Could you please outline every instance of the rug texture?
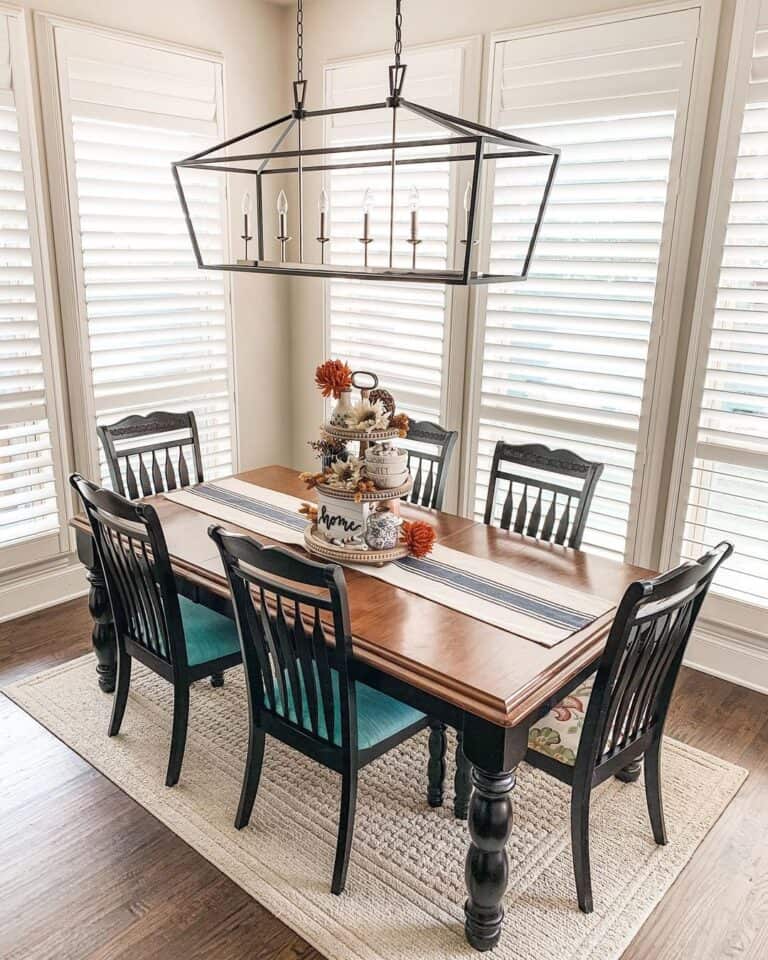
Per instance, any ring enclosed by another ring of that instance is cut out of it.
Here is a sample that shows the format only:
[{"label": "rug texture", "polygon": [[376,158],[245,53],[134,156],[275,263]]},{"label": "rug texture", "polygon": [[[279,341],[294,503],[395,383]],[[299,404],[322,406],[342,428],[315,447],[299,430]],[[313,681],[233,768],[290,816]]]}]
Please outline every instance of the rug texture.
[{"label": "rug texture", "polygon": [[[250,826],[240,833],[233,828],[246,748],[247,714],[242,670],[229,670],[223,689],[201,682],[193,686],[186,757],[178,786],[164,787],[170,732],[171,686],[137,664],[121,734],[111,740],[105,735],[113,698],[97,689],[93,657],[87,656],[9,686],[6,694],[331,960],[447,960],[478,956],[463,939],[464,859],[467,847],[467,826],[452,817],[453,740],[450,744],[445,807],[435,810],[425,805],[427,741],[425,732],[370,765],[361,773],[355,833],[346,892],[339,898],[329,892],[337,826],[339,777],[269,738],[261,783]],[[651,835],[642,782],[626,785],[612,779],[595,791],[591,821],[595,912],[587,916],[577,909],[571,864],[568,788],[523,764],[514,793],[515,823],[509,843],[510,875],[504,930],[494,960],[617,960],[746,778],[745,770],[669,739],[665,745],[663,776],[669,845],[657,848]]]}]

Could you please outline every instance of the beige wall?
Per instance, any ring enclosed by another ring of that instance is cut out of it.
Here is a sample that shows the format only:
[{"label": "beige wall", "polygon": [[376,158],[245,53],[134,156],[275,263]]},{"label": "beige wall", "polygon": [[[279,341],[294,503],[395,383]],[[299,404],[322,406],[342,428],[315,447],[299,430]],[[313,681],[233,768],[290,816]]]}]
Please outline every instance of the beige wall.
[{"label": "beige wall", "polygon": [[[20,5],[44,13],[51,13],[222,54],[224,59],[226,129],[230,136],[284,112],[290,101],[290,88],[276,80],[284,67],[281,50],[284,26],[282,8],[260,0],[103,0],[21,0]],[[286,323],[287,291],[284,278],[235,276],[233,284],[234,327],[239,459],[242,468],[289,460],[291,455],[286,411],[290,409],[289,389],[283,372],[289,362],[289,331]],[[230,197],[233,235],[240,220],[240,197]]]},{"label": "beige wall", "polygon": [[[483,91],[486,85],[487,52],[490,33],[621,9],[635,9],[653,5],[630,0],[539,0],[535,3],[511,4],[502,0],[474,0],[470,3],[440,0],[421,0],[405,4],[404,42],[406,63],[408,46],[483,34],[484,64]],[[391,49],[393,37],[393,4],[384,0],[307,0],[305,7],[305,73],[309,80],[309,107],[322,102],[322,67],[325,62]],[[323,299],[320,281],[308,280],[293,283],[289,291],[292,342],[293,420],[293,463],[298,467],[308,464],[306,438],[312,434],[322,415],[322,405],[312,385],[312,369],[323,357]],[[686,286],[680,341],[677,350],[677,369],[670,412],[663,493],[666,497],[677,419],[677,413],[693,305],[725,71],[733,17],[734,0],[723,0],[704,155],[688,273],[673,280]],[[291,63],[294,57],[295,14],[291,8],[284,11],[285,59]],[[654,554],[660,549],[664,509],[660,510],[654,538]],[[489,119],[483,116],[484,105],[479,106],[481,119]],[[382,90],[384,94],[386,78],[382,77]],[[716,10],[720,0],[712,0]]]}]

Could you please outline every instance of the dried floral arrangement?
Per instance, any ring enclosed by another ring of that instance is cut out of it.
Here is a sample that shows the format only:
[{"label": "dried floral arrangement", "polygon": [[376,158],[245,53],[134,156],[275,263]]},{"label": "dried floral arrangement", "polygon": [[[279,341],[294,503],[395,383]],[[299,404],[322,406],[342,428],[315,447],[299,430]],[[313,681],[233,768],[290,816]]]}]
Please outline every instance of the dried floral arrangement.
[{"label": "dried floral arrangement", "polygon": [[[354,405],[346,416],[344,426],[348,429],[365,433],[390,429],[396,429],[401,438],[406,437],[409,429],[409,419],[404,413],[396,413],[395,401],[391,393],[385,389],[376,387]],[[353,372],[347,363],[338,359],[328,359],[317,367],[315,373],[315,382],[324,398],[332,397],[338,400],[343,392],[350,390],[353,383]],[[329,455],[338,455],[334,451],[325,449],[322,445],[324,440],[310,442],[319,458]]]},{"label": "dried floral arrangement", "polygon": [[331,489],[342,490],[349,493],[353,493],[355,502],[361,502],[363,494],[372,492],[376,489],[374,483],[365,476],[363,462],[357,457],[349,455],[345,460],[337,459],[326,470],[317,473],[307,472],[301,473],[299,479],[306,484],[308,489],[312,489],[320,485],[326,486]]},{"label": "dried floral arrangement", "polygon": [[317,367],[315,373],[315,382],[324,397],[333,397],[337,400],[344,391],[351,389],[352,385],[352,370],[346,362],[331,359],[324,362]]},{"label": "dried floral arrangement", "polygon": [[322,436],[320,440],[307,441],[309,445],[318,459],[331,458],[345,459],[348,454],[345,441],[326,436]]}]

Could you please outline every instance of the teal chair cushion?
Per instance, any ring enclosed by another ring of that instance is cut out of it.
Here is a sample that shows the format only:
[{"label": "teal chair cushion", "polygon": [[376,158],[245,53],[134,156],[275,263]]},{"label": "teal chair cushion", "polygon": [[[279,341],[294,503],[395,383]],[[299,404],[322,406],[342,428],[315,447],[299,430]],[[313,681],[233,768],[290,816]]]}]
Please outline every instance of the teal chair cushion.
[{"label": "teal chair cushion", "polygon": [[[424,714],[405,704],[360,682],[356,682],[358,750],[366,750],[424,719]],[[334,715],[334,733],[333,742],[341,747],[341,709],[338,671],[331,669]],[[299,669],[299,679],[302,695],[302,725],[307,731],[312,732],[310,713],[304,688],[303,675]],[[286,695],[288,702],[288,717],[292,723],[297,723],[295,705],[290,683],[286,679]],[[321,705],[318,729],[318,735],[324,739],[328,739],[323,711]],[[285,716],[279,686],[275,680],[276,705],[278,714]],[[315,683],[317,691],[318,704],[322,705],[318,674],[315,667]]]},{"label": "teal chair cushion", "polygon": [[186,641],[188,664],[194,666],[240,652],[240,644],[236,626],[233,620],[202,605],[195,603],[179,595],[179,603]]}]

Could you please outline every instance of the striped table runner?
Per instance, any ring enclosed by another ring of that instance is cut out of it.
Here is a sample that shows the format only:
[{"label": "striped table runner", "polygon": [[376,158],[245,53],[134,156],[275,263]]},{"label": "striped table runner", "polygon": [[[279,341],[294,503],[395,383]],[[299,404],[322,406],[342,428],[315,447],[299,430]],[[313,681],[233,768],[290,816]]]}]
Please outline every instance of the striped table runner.
[{"label": "striped table runner", "polygon": [[[409,557],[378,567],[350,563],[346,566],[550,648],[613,609],[613,604],[589,594],[566,588],[506,567],[502,564],[436,544],[429,557],[421,559]],[[231,523],[282,543],[303,545],[306,519],[297,512],[302,500],[232,478],[165,494],[167,499],[206,514],[225,523]]]}]

